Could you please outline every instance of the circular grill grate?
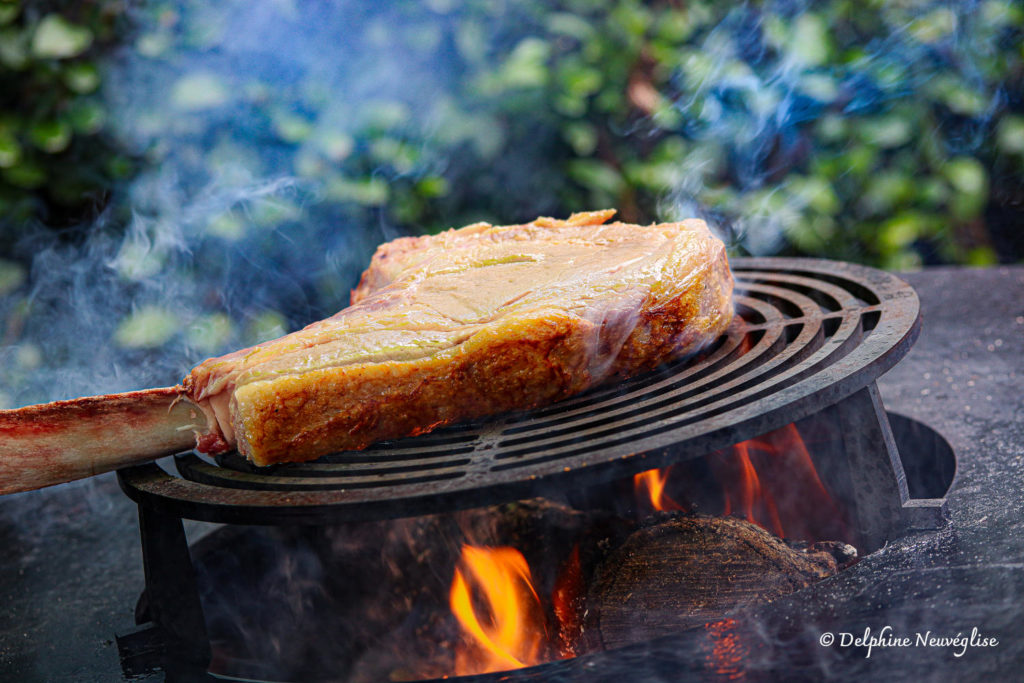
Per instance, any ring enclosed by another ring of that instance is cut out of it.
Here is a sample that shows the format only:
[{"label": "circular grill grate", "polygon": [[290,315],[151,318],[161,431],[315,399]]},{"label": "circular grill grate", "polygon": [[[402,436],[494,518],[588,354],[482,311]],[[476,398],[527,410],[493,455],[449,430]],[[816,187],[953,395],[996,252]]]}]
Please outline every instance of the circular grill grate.
[{"label": "circular grill grate", "polygon": [[853,264],[817,260],[768,258],[733,260],[737,316],[729,330],[699,356],[668,364],[658,370],[612,386],[599,388],[541,409],[438,430],[427,435],[379,444],[363,451],[339,453],[308,463],[293,463],[257,471],[235,454],[213,463],[191,454],[175,459],[181,478],[171,476],[153,464],[120,471],[121,486],[134,499],[185,517],[213,521],[263,523],[357,520],[416,515],[538,495],[548,486],[575,486],[622,477],[721,448],[787,424],[834,403],[870,383],[905,354],[919,330],[919,304],[914,290],[893,275]]}]

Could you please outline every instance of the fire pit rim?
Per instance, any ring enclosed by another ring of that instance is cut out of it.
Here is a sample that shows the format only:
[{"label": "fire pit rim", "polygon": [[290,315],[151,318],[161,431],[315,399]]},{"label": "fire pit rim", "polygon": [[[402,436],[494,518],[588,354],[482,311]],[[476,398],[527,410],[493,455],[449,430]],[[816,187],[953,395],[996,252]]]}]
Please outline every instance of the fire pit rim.
[{"label": "fire pit rim", "polygon": [[[837,321],[835,327],[854,325],[845,339],[824,339],[818,349],[852,345],[844,355],[822,367],[800,367],[787,386],[766,389],[752,399],[682,427],[663,423],[639,438],[620,436],[597,448],[517,469],[514,460],[495,461],[495,445],[509,416],[481,425],[469,456],[482,459],[485,466],[448,479],[404,484],[398,478],[387,488],[341,488],[336,485],[310,489],[274,490],[274,474],[252,476],[211,465],[190,453],[177,457],[178,470],[189,479],[174,477],[153,463],[120,470],[119,485],[132,500],[172,515],[204,521],[253,524],[320,523],[325,519],[363,521],[429,514],[538,495],[554,487],[579,486],[615,479],[684,459],[693,458],[785,425],[842,400],[871,383],[904,356],[921,332],[920,302],[912,287],[893,274],[856,264],[819,259],[766,257],[733,259],[732,264],[738,283],[738,296],[757,290],[756,275],[776,273],[799,277],[818,277],[831,284],[847,282],[852,303],[835,312],[819,311],[816,317],[783,317],[760,326],[774,324],[778,328],[814,323],[820,336],[827,320]],[[805,306],[807,297],[797,292],[793,295]],[[562,403],[569,406],[584,399],[577,397]],[[863,327],[867,316],[873,317],[869,329]],[[748,325],[743,334],[759,326]],[[503,476],[511,468],[513,476]]]}]

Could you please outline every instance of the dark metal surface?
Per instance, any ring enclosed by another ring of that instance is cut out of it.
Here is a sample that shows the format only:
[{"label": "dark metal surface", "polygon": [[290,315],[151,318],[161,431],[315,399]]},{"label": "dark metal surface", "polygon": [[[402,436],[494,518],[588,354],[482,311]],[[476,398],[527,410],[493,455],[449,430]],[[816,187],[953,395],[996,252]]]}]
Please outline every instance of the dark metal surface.
[{"label": "dark metal surface", "polygon": [[857,534],[857,547],[863,552],[872,552],[908,529],[938,529],[945,523],[945,491],[930,498],[911,498],[903,462],[909,461],[916,467],[933,467],[938,451],[924,450],[929,455],[923,458],[901,457],[901,451],[919,444],[906,442],[899,448],[874,382],[845,399],[821,412],[820,418],[833,421],[841,429],[843,444],[843,457],[832,459],[845,470],[835,489],[848,491],[850,495],[843,497],[843,504]]},{"label": "dark metal surface", "polygon": [[[982,678],[987,681],[1019,680],[1024,653],[1024,479],[1024,404],[1020,389],[1024,374],[1024,267],[984,269],[942,268],[905,275],[921,296],[925,322],[920,341],[903,361],[879,380],[881,396],[888,407],[940,430],[957,454],[956,482],[948,498],[950,524],[942,530],[907,534],[839,575],[765,607],[762,614],[728,634],[738,659],[736,677],[748,680],[904,680],[953,681]],[[144,583],[136,505],[121,493],[112,474],[42,490],[0,497],[0,544],[5,550],[0,577],[0,680],[96,683],[123,680],[113,633],[123,633],[132,623],[131,610]],[[505,681],[646,681],[722,680],[712,655],[727,643],[720,635],[700,629],[656,642],[504,676]],[[961,657],[950,647],[875,648],[868,659],[865,647],[822,647],[817,643],[823,632],[877,633],[888,624],[901,636],[971,634],[972,627],[1000,640],[995,648],[970,647]],[[910,493],[916,498],[941,495],[941,491],[915,490],[909,469]],[[907,427],[890,418],[894,432]],[[186,521],[187,530],[207,526]],[[159,673],[145,680],[165,680]]]},{"label": "dark metal surface", "polygon": [[181,519],[168,516],[139,505],[140,527],[144,568],[147,590],[144,610],[137,610],[136,619],[139,624],[151,621],[161,625],[168,639],[195,664],[207,665],[210,658],[210,647],[192,563],[189,557],[188,546]]},{"label": "dark metal surface", "polygon": [[328,515],[335,521],[378,519],[418,515],[543,494],[547,487],[579,486],[619,478],[705,453],[775,429],[833,404],[870,384],[904,355],[919,332],[919,304],[913,289],[891,274],[853,264],[809,259],[735,259],[737,317],[730,329],[697,359],[683,360],[615,386],[597,389],[542,409],[473,424],[442,429],[425,436],[381,444],[361,452],[339,453],[311,463],[289,464],[254,472],[237,457],[215,465],[191,454],[176,459],[181,478],[171,476],[153,464],[120,471],[121,488],[137,502],[177,516],[208,521],[246,523],[318,522]]}]

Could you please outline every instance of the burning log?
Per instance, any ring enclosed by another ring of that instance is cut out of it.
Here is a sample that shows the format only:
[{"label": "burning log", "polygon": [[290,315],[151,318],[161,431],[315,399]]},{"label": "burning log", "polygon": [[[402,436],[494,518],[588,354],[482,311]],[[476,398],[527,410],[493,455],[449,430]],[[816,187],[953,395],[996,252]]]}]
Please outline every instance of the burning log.
[{"label": "burning log", "polygon": [[636,531],[600,564],[587,597],[588,614],[583,635],[587,651],[611,648],[716,621],[744,606],[771,601],[836,573],[852,548],[843,544],[817,543],[798,550],[760,527],[735,517],[679,516]]},{"label": "burning log", "polygon": [[[241,666],[274,651],[276,662],[275,677],[304,680],[312,669],[333,671],[339,678],[355,682],[428,678],[514,667],[486,657],[474,659],[480,651],[450,606],[453,577],[461,570],[470,602],[484,633],[509,618],[486,600],[488,589],[465,560],[467,546],[470,555],[493,551],[502,556],[514,547],[529,568],[530,585],[516,588],[534,604],[523,610],[524,623],[517,630],[542,638],[534,657],[511,648],[512,655],[526,666],[573,654],[581,626],[586,582],[607,549],[621,543],[636,525],[604,511],[581,511],[547,499],[536,499],[410,519],[319,527],[275,528],[245,532],[250,545],[203,543],[193,551],[204,592],[206,616],[215,644],[215,661]],[[248,594],[267,598],[240,617],[237,605]],[[227,563],[228,569],[211,573],[206,567]]]}]

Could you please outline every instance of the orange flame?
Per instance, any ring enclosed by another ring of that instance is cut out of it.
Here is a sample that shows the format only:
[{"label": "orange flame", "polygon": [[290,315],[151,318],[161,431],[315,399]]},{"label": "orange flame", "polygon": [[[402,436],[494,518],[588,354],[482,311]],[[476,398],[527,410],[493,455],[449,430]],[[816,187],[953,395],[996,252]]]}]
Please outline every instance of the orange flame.
[{"label": "orange flame", "polygon": [[[455,675],[466,675],[509,670],[541,663],[544,637],[543,618],[538,616],[540,612],[540,600],[533,586],[529,568],[523,554],[511,547],[488,548],[463,545],[460,562],[467,572],[456,569],[450,593],[450,607],[467,635],[465,646],[457,647],[455,662]],[[486,614],[481,618],[474,607],[470,581],[478,588]]]},{"label": "orange flame", "polygon": [[654,469],[643,472],[634,476],[634,489],[639,497],[646,492],[652,507],[655,511],[684,510],[684,507],[665,494],[665,486],[672,467],[663,469]]},{"label": "orange flame", "polygon": [[[851,540],[844,515],[820,478],[808,448],[794,423],[738,444],[719,452],[708,461],[722,491],[723,515],[740,514],[748,521],[783,537],[805,540]],[[699,488],[700,477],[688,482],[684,476],[669,482],[670,468],[643,472],[634,476],[634,487],[638,496],[655,510],[689,510],[692,502],[700,506],[708,504]],[[674,500],[665,493],[669,483],[681,502]]]},{"label": "orange flame", "polygon": [[[774,498],[763,486],[756,470],[750,458],[750,448],[753,441],[744,441],[733,447],[739,464],[740,472],[740,497],[745,519],[750,522],[768,528],[768,524],[762,523],[761,518],[767,515],[771,529],[775,534],[781,537],[785,535]],[[724,491],[725,504],[723,514],[729,516],[732,512],[732,498],[727,487]],[[755,505],[757,509],[755,514]]]},{"label": "orange flame", "polygon": [[806,540],[846,540],[848,532],[842,513],[820,478],[807,447],[795,424],[791,424],[756,438],[738,443],[729,451],[721,452],[715,464],[716,475],[722,484],[724,501],[723,515],[732,514],[735,506],[749,521],[773,532],[780,537],[791,537]]},{"label": "orange flame", "polygon": [[822,481],[821,481],[805,443],[798,431],[795,424],[791,423],[784,427],[768,434],[776,439],[776,446],[769,444],[767,448],[793,454],[797,460],[800,470],[807,474],[818,494],[832,502],[832,499]]}]

